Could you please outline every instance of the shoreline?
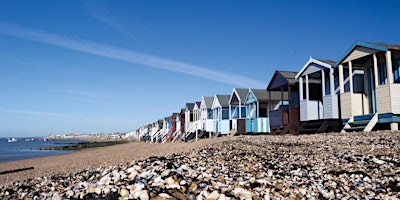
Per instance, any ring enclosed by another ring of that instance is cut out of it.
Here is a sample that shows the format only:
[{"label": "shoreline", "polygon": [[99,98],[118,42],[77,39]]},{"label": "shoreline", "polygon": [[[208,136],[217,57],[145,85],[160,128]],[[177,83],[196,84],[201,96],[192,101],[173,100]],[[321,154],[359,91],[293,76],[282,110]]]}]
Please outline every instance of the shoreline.
[{"label": "shoreline", "polygon": [[[63,156],[49,157],[42,170],[48,170],[39,175],[28,171],[17,173],[14,177],[24,174],[29,174],[36,178],[22,177],[20,182],[0,185],[0,198],[12,199],[17,198],[23,199],[37,197],[55,199],[129,199],[211,199],[215,200],[246,199],[391,199],[400,198],[400,131],[377,131],[371,132],[315,134],[309,135],[269,135],[225,137],[200,140],[196,142],[160,144],[144,143],[133,143],[97,148],[85,149],[77,153],[68,160]],[[55,159],[62,159],[58,164]]]},{"label": "shoreline", "polygon": [[8,184],[12,182],[35,178],[45,176],[59,175],[71,173],[84,170],[88,168],[98,167],[127,162],[140,159],[144,159],[151,156],[164,156],[187,151],[203,146],[225,140],[228,138],[224,138],[199,140],[197,143],[193,142],[181,143],[156,144],[152,143],[134,142],[101,147],[87,148],[77,151],[65,154],[20,160],[0,163],[0,172],[33,167],[33,170],[22,171],[15,173],[4,174],[0,175],[0,186]]}]

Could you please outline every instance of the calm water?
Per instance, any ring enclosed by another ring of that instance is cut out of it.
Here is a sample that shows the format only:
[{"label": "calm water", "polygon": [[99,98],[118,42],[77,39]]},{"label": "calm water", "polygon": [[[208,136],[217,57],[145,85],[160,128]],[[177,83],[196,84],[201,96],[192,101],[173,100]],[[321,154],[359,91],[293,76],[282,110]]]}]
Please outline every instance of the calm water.
[{"label": "calm water", "polygon": [[47,147],[54,146],[66,146],[70,143],[84,142],[84,140],[51,140],[45,141],[40,138],[14,138],[18,141],[13,142],[9,142],[7,138],[0,138],[0,163],[4,162],[34,158],[54,155],[70,153],[75,151],[70,151],[48,150],[32,150],[31,148]]}]

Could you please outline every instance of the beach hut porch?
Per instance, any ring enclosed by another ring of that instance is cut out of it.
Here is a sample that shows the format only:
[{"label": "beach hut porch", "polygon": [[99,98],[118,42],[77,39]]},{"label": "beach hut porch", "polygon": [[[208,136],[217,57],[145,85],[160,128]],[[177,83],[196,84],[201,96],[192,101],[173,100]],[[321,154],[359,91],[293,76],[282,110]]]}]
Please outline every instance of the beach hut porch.
[{"label": "beach hut porch", "polygon": [[[340,62],[336,66],[339,71],[340,95],[341,115],[344,125],[343,132],[356,131],[370,131],[374,129],[385,129],[398,130],[398,126],[400,115],[400,80],[399,76],[400,58],[400,46],[377,43],[370,43],[358,41],[353,46]],[[363,75],[358,79],[352,75],[357,70],[362,71]],[[346,77],[354,77],[349,79],[348,83],[345,82]]]},{"label": "beach hut porch", "polygon": [[338,73],[335,73],[333,66],[335,62],[327,60],[318,60],[311,57],[301,70],[296,76],[296,79],[299,80],[300,115],[301,125],[297,131],[297,134],[306,133],[317,133],[335,131],[340,131],[342,126],[339,117],[338,95],[336,93],[339,84],[338,81]]}]

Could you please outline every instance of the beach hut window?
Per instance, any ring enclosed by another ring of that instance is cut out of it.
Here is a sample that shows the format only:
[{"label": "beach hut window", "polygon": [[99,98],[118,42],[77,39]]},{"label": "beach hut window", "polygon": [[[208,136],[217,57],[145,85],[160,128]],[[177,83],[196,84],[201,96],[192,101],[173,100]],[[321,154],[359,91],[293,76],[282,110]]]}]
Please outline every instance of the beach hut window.
[{"label": "beach hut window", "polygon": [[229,110],[227,109],[223,109],[222,112],[222,119],[229,119]]},{"label": "beach hut window", "polygon": [[331,93],[330,90],[330,79],[331,79],[329,71],[325,71],[324,75],[325,77],[325,85],[324,83],[325,87],[325,94],[323,95],[329,95]]},{"label": "beach hut window", "polygon": [[350,90],[350,83],[349,78],[350,80],[349,75],[349,70],[348,68],[344,68],[343,71],[344,77],[343,75],[344,79],[344,92],[349,92]]},{"label": "beach hut window", "polygon": [[362,74],[355,74],[353,80],[353,93],[364,93],[364,75]]},{"label": "beach hut window", "polygon": [[235,106],[233,106],[232,113],[231,112],[232,118],[237,119],[235,118],[239,118],[238,114],[239,116],[238,111],[239,107]]},{"label": "beach hut window", "polygon": [[260,107],[259,112],[259,117],[267,117],[267,108]]},{"label": "beach hut window", "polygon": [[393,66],[392,69],[393,73],[394,83],[400,83],[400,58],[398,59],[393,62]]},{"label": "beach hut window", "polygon": [[242,107],[241,113],[241,117],[244,118],[246,117],[246,108],[244,107]]},{"label": "beach hut window", "polygon": [[207,119],[213,119],[213,114],[212,110],[208,110],[207,115]]},{"label": "beach hut window", "polygon": [[249,113],[248,118],[251,119],[255,118],[255,113],[256,107],[254,103],[253,103],[249,105],[250,109]]},{"label": "beach hut window", "polygon": [[383,85],[387,84],[387,74],[386,63],[379,63],[378,66],[379,70],[378,68],[379,74],[379,85]]}]

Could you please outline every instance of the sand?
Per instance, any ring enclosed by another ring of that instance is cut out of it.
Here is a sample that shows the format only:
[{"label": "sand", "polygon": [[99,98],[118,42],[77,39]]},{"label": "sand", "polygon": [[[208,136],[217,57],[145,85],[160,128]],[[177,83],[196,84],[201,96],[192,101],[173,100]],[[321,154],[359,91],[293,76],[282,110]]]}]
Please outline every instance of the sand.
[{"label": "sand", "polygon": [[35,169],[0,175],[0,185],[21,180],[32,179],[38,177],[67,174],[84,170],[88,168],[98,167],[111,164],[113,165],[121,163],[130,162],[134,160],[141,160],[153,156],[160,156],[171,155],[175,153],[185,152],[200,147],[220,142],[224,140],[229,140],[230,137],[221,137],[223,138],[209,139],[202,139],[197,142],[179,143],[160,144],[148,143],[139,143],[137,142],[111,146],[96,148],[84,149],[73,153],[46,157],[36,158],[10,162],[0,163],[0,172],[17,169],[33,167]]}]

